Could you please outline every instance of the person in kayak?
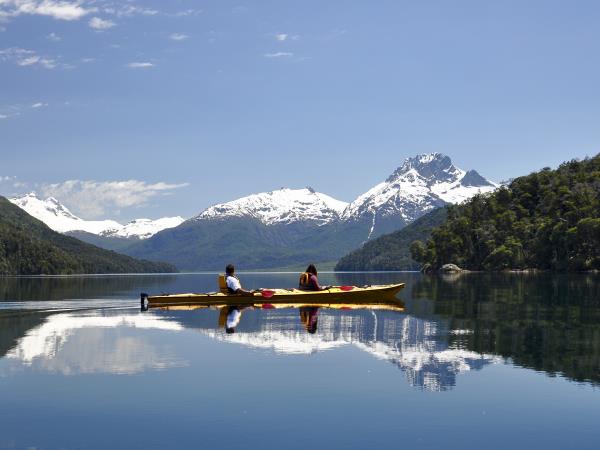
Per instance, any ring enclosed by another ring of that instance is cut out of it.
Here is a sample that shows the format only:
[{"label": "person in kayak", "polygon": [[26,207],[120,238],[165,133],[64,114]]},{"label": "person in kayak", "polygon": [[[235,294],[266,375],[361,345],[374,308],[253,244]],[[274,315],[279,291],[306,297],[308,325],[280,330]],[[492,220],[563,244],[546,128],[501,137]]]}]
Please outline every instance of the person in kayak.
[{"label": "person in kayak", "polygon": [[310,264],[307,268],[305,272],[301,274],[299,281],[299,289],[304,290],[320,291],[328,289],[328,286],[319,286],[318,275],[317,270],[314,264]]},{"label": "person in kayak", "polygon": [[234,274],[235,273],[235,269],[233,264],[228,264],[226,267],[226,281],[227,289],[230,294],[237,294],[243,296],[253,296],[255,291],[248,291],[243,289],[239,280]]}]

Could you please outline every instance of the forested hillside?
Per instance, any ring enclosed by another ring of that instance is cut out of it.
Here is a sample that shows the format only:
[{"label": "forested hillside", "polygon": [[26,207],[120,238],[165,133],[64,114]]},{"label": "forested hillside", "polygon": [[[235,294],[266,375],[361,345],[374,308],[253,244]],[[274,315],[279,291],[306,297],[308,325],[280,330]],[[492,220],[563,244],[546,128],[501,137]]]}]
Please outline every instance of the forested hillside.
[{"label": "forested hillside", "polygon": [[446,263],[453,263],[470,270],[492,270],[532,268],[556,270],[579,270],[600,269],[600,154],[592,158],[564,163],[556,170],[545,169],[516,179],[506,186],[489,195],[478,195],[462,205],[449,207],[447,222],[434,230],[426,243],[416,242],[411,247],[413,259],[430,265],[436,270]]},{"label": "forested hillside", "polygon": [[335,267],[336,271],[392,270],[418,270],[421,265],[412,259],[410,252],[410,246],[413,241],[428,239],[433,228],[442,224],[446,217],[447,208],[438,208],[416,220],[404,228],[395,232],[381,236],[367,243],[362,247],[353,251],[339,260]]},{"label": "forested hillside", "polygon": [[6,198],[0,196],[0,274],[17,274],[21,275],[44,274],[107,273],[171,272],[176,271],[174,267],[168,264],[144,261],[99,248],[53,231],[40,221],[31,216],[18,207],[9,202]]}]

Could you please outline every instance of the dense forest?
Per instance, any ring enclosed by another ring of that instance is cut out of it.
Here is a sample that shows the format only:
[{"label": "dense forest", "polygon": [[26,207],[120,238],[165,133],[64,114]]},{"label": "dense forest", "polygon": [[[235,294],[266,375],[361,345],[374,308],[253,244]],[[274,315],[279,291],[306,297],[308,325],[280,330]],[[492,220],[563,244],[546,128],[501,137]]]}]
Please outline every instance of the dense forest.
[{"label": "dense forest", "polygon": [[418,240],[422,241],[429,238],[433,228],[442,224],[446,217],[447,208],[438,208],[421,217],[402,229],[389,234],[383,235],[367,243],[362,247],[341,258],[335,267],[336,271],[390,270],[418,270],[421,266],[418,262],[412,259],[410,251],[410,246],[413,241]]},{"label": "dense forest", "polygon": [[600,154],[592,158],[564,163],[556,170],[546,169],[515,179],[508,185],[488,195],[477,195],[464,204],[449,207],[447,220],[432,231],[431,236],[425,243],[420,239],[411,244],[411,254],[415,260],[437,269],[449,262],[471,270],[494,270],[535,268],[547,270],[570,271],[600,269]]},{"label": "dense forest", "polygon": [[0,274],[17,275],[95,273],[108,273],[175,272],[175,268],[168,264],[139,260],[110,251],[99,248],[53,231],[42,222],[34,218],[4,198],[0,196]]}]

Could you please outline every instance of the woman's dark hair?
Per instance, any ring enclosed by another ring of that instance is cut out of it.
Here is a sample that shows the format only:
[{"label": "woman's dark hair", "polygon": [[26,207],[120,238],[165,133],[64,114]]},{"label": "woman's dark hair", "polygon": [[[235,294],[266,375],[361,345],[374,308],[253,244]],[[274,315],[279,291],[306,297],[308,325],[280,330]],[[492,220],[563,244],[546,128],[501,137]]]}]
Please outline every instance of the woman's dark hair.
[{"label": "woman's dark hair", "polygon": [[312,274],[316,276],[317,276],[317,270],[314,264],[310,264],[307,268],[305,272],[308,273]]},{"label": "woman's dark hair", "polygon": [[228,264],[226,267],[226,274],[233,274],[235,269],[234,268],[233,264]]}]

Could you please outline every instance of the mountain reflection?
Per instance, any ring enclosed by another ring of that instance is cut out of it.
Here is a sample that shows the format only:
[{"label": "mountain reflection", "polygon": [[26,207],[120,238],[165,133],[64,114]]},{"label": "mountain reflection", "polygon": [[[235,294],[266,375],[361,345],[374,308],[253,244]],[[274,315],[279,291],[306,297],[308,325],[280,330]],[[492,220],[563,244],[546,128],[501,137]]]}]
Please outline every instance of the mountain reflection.
[{"label": "mountain reflection", "polygon": [[[66,374],[106,373],[126,374],[184,366],[200,356],[203,348],[218,351],[224,342],[286,355],[308,355],[343,347],[350,347],[396,366],[411,384],[426,390],[437,391],[452,389],[462,373],[502,361],[556,376],[596,384],[600,383],[600,279],[599,275],[513,274],[471,274],[449,277],[434,277],[406,274],[407,287],[402,293],[406,312],[388,310],[309,308],[264,309],[239,308],[239,314],[211,309],[138,312],[104,308],[99,300],[68,302],[59,300],[64,312],[50,311],[55,302],[41,301],[39,310],[26,309],[32,305],[4,303],[4,309],[0,308],[0,367],[12,369],[25,366],[34,370]],[[195,284],[215,282],[211,274],[197,277],[180,277],[178,286],[172,286],[171,277],[148,278],[149,283],[159,282],[159,290],[191,292]],[[134,281],[110,279],[119,296],[143,283],[146,278]],[[72,283],[74,287],[68,289],[77,299],[84,280],[59,281],[55,288]],[[137,294],[120,300],[126,306],[137,302]],[[99,279],[92,282],[94,295],[103,288]],[[247,277],[258,286],[264,276]],[[194,340],[194,354],[187,353],[190,339]],[[352,282],[354,274],[339,274]],[[29,298],[30,291],[20,298]],[[47,280],[50,286],[57,280]],[[67,308],[81,309],[67,312]]]},{"label": "mountain reflection", "polygon": [[228,334],[218,324],[218,313],[212,310],[159,312],[187,328],[197,330],[214,339],[285,354],[309,354],[350,345],[379,359],[388,361],[397,366],[405,375],[410,384],[427,390],[436,391],[446,390],[455,385],[457,373],[480,369],[488,364],[500,362],[501,358],[449,346],[447,322],[421,319],[406,314],[387,311],[363,310],[340,311],[323,308],[319,310],[318,328],[314,334],[308,332],[298,310],[290,308],[282,310],[246,310],[234,334]]},{"label": "mountain reflection", "polygon": [[166,346],[149,342],[139,330],[179,331],[181,327],[176,323],[162,320],[156,316],[138,314],[118,315],[102,315],[97,312],[84,315],[67,313],[50,315],[40,324],[27,331],[6,354],[7,360],[16,360],[35,369],[67,375],[100,373],[131,374],[150,369],[163,369],[186,365],[183,361],[173,357],[171,349]]}]

